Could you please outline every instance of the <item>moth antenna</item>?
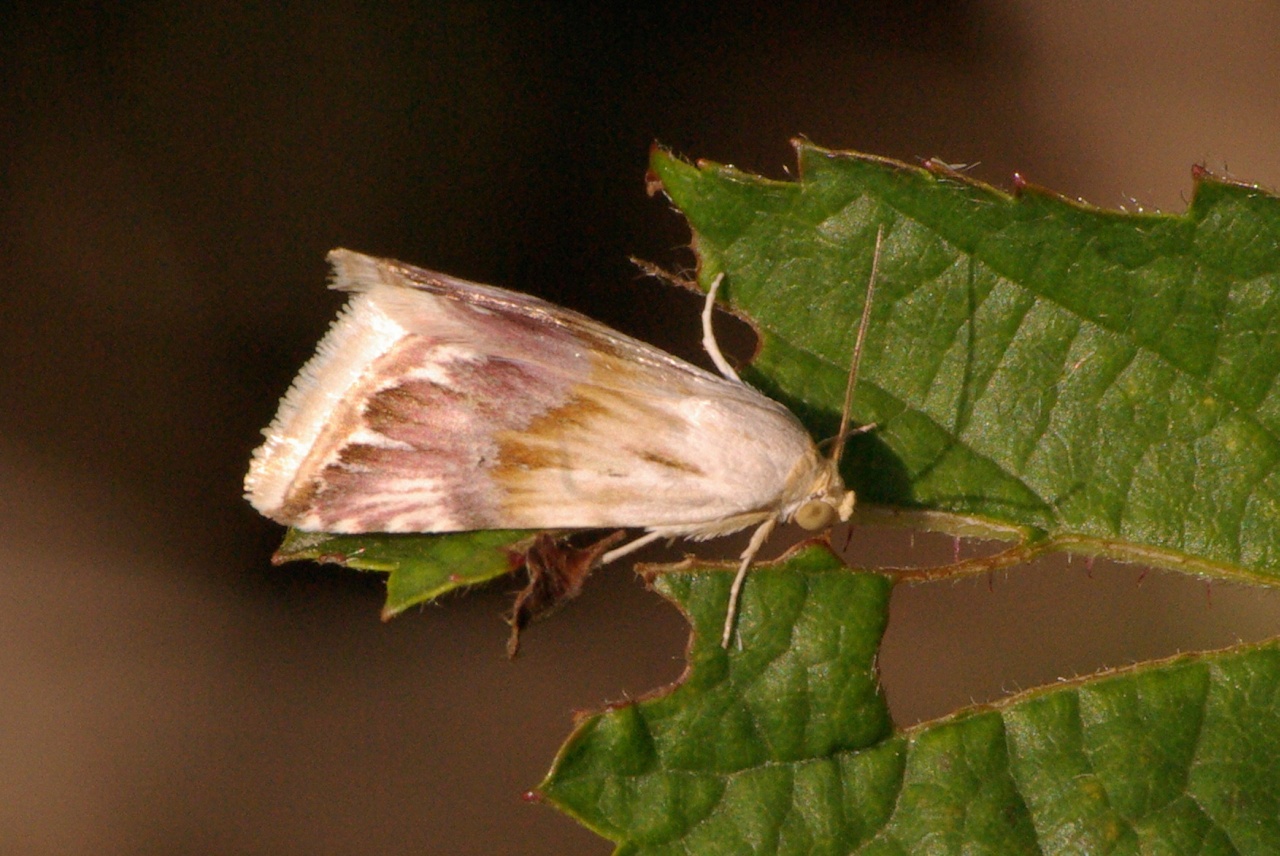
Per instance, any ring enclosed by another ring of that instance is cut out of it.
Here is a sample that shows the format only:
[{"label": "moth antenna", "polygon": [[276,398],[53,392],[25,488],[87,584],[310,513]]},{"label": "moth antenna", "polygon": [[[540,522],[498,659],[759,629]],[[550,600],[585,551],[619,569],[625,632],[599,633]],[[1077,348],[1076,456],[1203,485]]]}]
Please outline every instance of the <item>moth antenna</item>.
[{"label": "moth antenna", "polygon": [[728,649],[734,630],[742,587],[748,570],[755,556],[771,534],[777,522],[777,517],[770,517],[755,530],[748,545],[741,555],[741,563],[731,586],[721,643],[722,648]]},{"label": "moth antenna", "polygon": [[867,426],[853,432],[849,431],[852,399],[856,385],[866,333],[869,326],[870,315],[883,239],[883,224],[877,230],[870,275],[865,297],[863,310],[855,342],[842,409],[841,423],[832,450],[831,462],[833,469],[837,470],[846,440],[849,436],[869,430]]},{"label": "moth antenna", "polygon": [[724,277],[724,273],[719,273],[712,282],[708,290],[701,318],[703,330],[703,345],[714,365],[726,379],[741,383],[740,378],[724,357],[716,341],[712,325],[712,317],[717,293]]}]

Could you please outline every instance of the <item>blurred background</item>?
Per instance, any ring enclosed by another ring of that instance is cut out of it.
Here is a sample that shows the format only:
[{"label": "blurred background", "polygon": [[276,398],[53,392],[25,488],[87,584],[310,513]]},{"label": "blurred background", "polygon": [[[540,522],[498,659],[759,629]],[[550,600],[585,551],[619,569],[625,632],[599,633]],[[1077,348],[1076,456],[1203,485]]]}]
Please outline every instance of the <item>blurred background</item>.
[{"label": "blurred background", "polygon": [[[343,301],[325,288],[327,249],[351,247],[538,294],[682,354],[698,358],[697,299],[638,276],[627,256],[689,265],[688,230],[662,199],[645,196],[644,171],[651,142],[781,179],[792,166],[791,136],[910,160],[934,155],[1006,187],[1012,174],[1102,206],[1182,211],[1195,163],[1273,188],[1280,183],[1280,7],[1243,0],[1112,3],[987,0],[781,4],[679,3],[614,12],[593,4],[333,3],[306,4],[7,4],[0,16],[0,535],[0,850],[16,854],[215,853],[314,854],[381,853],[608,854],[610,845],[549,809],[519,800],[542,777],[577,710],[650,690],[681,673],[684,622],[622,566],[596,576],[582,599],[528,633],[521,660],[503,659],[510,581],[381,624],[381,579],[335,568],[268,565],[281,532],[240,499],[242,474],[279,397]],[[1056,558],[986,580],[898,589],[882,664],[894,716],[904,725],[1055,678],[1275,633],[1280,610],[1256,591]],[[854,540],[856,561],[949,558],[951,540],[862,532]]]}]

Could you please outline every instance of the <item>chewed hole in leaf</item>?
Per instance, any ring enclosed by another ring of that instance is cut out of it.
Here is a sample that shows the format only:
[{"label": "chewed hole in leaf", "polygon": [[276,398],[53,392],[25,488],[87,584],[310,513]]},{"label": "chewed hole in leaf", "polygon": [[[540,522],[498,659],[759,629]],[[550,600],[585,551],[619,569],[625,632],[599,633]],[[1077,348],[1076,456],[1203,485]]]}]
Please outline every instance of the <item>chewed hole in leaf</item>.
[{"label": "chewed hole in leaf", "polygon": [[1015,692],[1188,651],[1204,651],[1270,638],[1280,633],[1280,591],[1210,580],[1129,564],[1056,554],[992,573],[957,580],[898,585],[893,593],[889,626],[880,651],[881,676],[894,721],[901,727],[940,717],[971,704],[996,701]]}]

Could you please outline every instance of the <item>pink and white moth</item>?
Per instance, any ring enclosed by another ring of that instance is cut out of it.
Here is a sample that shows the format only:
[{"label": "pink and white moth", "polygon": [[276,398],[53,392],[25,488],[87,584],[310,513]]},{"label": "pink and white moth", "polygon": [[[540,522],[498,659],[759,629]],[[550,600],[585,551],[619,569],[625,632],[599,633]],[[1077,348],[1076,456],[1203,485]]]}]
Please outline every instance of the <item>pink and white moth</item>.
[{"label": "pink and white moth", "polygon": [[[721,375],[713,374],[580,315],[530,296],[454,278],[398,262],[338,249],[329,253],[334,288],[353,295],[285,395],[245,478],[246,496],[255,509],[275,521],[305,530],[339,533],[444,533],[488,529],[638,528],[647,533],[602,555],[601,564],[612,562],[658,539],[680,537],[701,540],[755,527],[732,586],[722,643],[730,643],[741,589],[752,560],[780,521],[818,532],[850,517],[856,500],[837,470],[844,439],[871,426],[849,430],[849,408],[872,297],[869,287],[855,347],[840,431],[825,458],[800,422],[787,409],[741,381],[716,344],[711,317],[721,276],[709,288],[702,316],[704,346]],[[877,236],[871,283],[878,263],[881,235]]]}]

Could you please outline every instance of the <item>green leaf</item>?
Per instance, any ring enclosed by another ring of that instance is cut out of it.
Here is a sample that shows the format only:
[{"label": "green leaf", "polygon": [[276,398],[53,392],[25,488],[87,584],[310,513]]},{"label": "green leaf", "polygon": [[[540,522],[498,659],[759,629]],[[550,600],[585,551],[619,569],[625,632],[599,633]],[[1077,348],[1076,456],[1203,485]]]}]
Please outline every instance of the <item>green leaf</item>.
[{"label": "green leaf", "polygon": [[[873,663],[885,625],[890,579],[874,574],[852,574],[826,549],[812,548],[792,556],[783,568],[757,567],[744,590],[737,628],[744,645],[726,651],[719,644],[732,572],[668,572],[656,578],[655,587],[685,610],[695,629],[686,677],[672,693],[640,704],[629,704],[583,723],[561,751],[553,770],[539,790],[542,796],[608,838],[654,844],[679,842],[689,852],[712,852],[746,836],[775,834],[778,824],[821,825],[842,774],[811,765],[810,760],[872,745],[888,736],[890,724]],[[880,807],[891,795],[865,781],[863,795]],[[792,805],[796,794],[809,794],[813,804]]]},{"label": "green leaf", "polygon": [[851,442],[845,475],[865,501],[953,514],[963,522],[1014,531],[1039,548],[1068,547],[1217,575],[1274,583],[1280,573],[1280,383],[1280,203],[1259,189],[1202,177],[1186,214],[1129,214],[1097,210],[1031,187],[1012,197],[941,168],[923,169],[862,155],[836,153],[801,144],[799,182],[773,182],[714,164],[690,165],[658,150],[651,168],[693,227],[704,280],[724,271],[726,295],[762,335],[750,379],[792,408],[822,436],[834,433],[857,321],[864,300],[877,228],[884,228],[884,243],[854,415],[880,428]]},{"label": "green leaf", "polygon": [[739,645],[726,651],[717,644],[731,576],[722,569],[676,570],[657,575],[654,586],[687,613],[694,628],[689,671],[670,693],[613,708],[580,723],[537,793],[620,846],[618,854],[1074,853],[1137,852],[1270,853],[1280,841],[1280,647],[1276,642],[1208,655],[1186,656],[1022,695],[898,733],[890,733],[874,665],[892,583],[881,575],[849,573],[825,548],[809,548],[778,564],[753,570],[743,598]]},{"label": "green leaf", "polygon": [[389,574],[383,618],[389,618],[412,606],[429,601],[453,589],[477,584],[509,573],[521,564],[521,548],[530,538],[530,532],[515,530],[495,530],[452,535],[335,535],[290,529],[273,559],[276,564],[301,560],[336,563],[356,569]]},{"label": "green leaf", "polygon": [[[878,229],[885,237],[854,416],[881,427],[851,443],[845,475],[865,499],[916,511],[925,524],[1019,532],[1024,544],[1010,555],[1066,547],[1268,583],[1277,580],[1280,484],[1274,474],[1280,362],[1280,205],[1259,190],[1200,177],[1195,200],[1182,216],[1102,212],[1030,187],[1011,197],[940,168],[925,169],[800,146],[801,181],[775,183],[712,164],[692,166],[658,151],[652,170],[693,226],[703,281],[725,272],[725,294],[760,331],[761,349],[749,370],[752,381],[793,408],[817,435],[833,434]],[[1179,658],[1022,695],[905,731],[889,730],[875,680],[874,659],[890,584],[884,577],[843,573],[826,553],[810,551],[748,577],[737,648],[722,652],[714,643],[726,606],[724,571],[669,572],[656,583],[688,613],[695,632],[686,679],[668,694],[609,710],[580,724],[540,789],[543,797],[619,844],[618,853],[805,853],[1276,852],[1280,835],[1280,642]]]}]

